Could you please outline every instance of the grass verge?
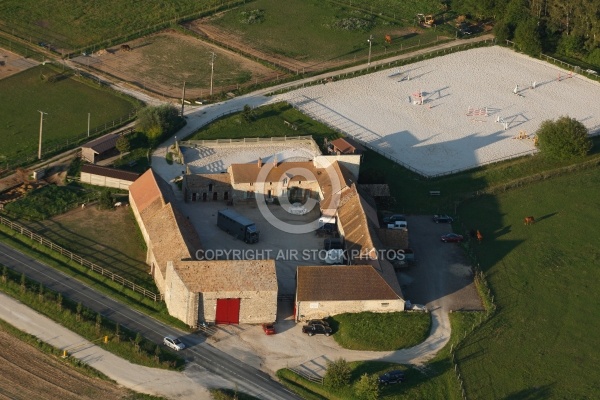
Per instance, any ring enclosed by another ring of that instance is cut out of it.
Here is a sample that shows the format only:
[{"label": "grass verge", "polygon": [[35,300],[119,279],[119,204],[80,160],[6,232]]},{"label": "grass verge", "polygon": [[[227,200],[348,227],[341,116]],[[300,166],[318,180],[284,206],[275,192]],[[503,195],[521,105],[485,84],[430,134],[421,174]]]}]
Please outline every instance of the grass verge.
[{"label": "grass verge", "polygon": [[169,315],[166,306],[163,302],[155,302],[150,299],[84,267],[65,257],[11,230],[4,225],[0,225],[0,241],[1,241],[23,253],[65,273],[92,287],[137,310],[153,317],[163,322],[188,332],[189,328],[184,323]]},{"label": "grass verge", "polygon": [[[41,284],[28,279],[25,275],[19,275],[3,266],[0,290],[17,299],[29,307],[39,312],[70,330],[95,343],[100,343],[103,348],[121,357],[134,363],[151,367],[174,369],[182,369],[185,360],[170,352],[164,352],[155,344],[142,338],[140,335],[121,327],[82,306],[59,294],[44,288]],[[105,337],[110,338],[106,343],[101,339]]]}]

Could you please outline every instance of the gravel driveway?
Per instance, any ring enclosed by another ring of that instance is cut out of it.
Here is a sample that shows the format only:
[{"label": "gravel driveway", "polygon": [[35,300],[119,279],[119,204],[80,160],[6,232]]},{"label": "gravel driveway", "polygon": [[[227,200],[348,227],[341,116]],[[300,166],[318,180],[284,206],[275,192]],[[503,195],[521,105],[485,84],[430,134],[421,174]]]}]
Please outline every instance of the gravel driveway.
[{"label": "gravel driveway", "polygon": [[416,262],[410,267],[401,271],[398,276],[406,299],[410,299],[414,303],[427,304],[429,309],[440,307],[447,312],[451,310],[483,310],[482,304],[474,284],[471,268],[460,245],[452,243],[441,243],[440,236],[446,233],[452,232],[452,225],[443,223],[437,224],[432,221],[432,216],[407,216],[409,231],[410,242],[415,254]]}]

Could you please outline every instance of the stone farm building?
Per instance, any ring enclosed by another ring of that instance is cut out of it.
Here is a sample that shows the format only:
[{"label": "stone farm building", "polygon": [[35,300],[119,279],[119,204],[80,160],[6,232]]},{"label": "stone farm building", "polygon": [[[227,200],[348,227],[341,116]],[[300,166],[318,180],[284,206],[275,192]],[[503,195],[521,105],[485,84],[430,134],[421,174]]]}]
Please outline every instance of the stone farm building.
[{"label": "stone farm building", "polygon": [[[244,164],[233,164],[227,169],[227,173],[184,176],[183,188],[185,201],[228,200],[235,203],[256,201],[257,195],[262,195],[267,200],[286,196],[290,203],[298,202],[303,203],[309,198],[317,200],[322,215],[336,217],[337,226],[349,257],[347,266],[298,266],[295,316],[296,320],[325,317],[339,313],[364,311],[383,312],[399,311],[404,309],[404,300],[393,266],[386,260],[379,259],[376,250],[384,247],[377,234],[379,228],[376,210],[367,203],[358,192],[356,185],[360,155],[337,156],[318,156],[309,161],[278,162],[275,158],[265,164],[260,158],[256,163]],[[405,244],[391,245],[387,243],[387,248],[405,248]],[[323,291],[323,285],[330,287]]]},{"label": "stone farm building", "polygon": [[131,206],[148,248],[146,261],[171,315],[194,327],[202,321],[214,321],[218,323],[251,323],[274,322],[276,318],[277,304],[277,281],[274,260],[246,261],[195,261],[196,252],[202,250],[200,239],[193,227],[177,208],[171,186],[150,169],[131,185],[129,196]]},{"label": "stone farm building", "polygon": [[[347,265],[328,266],[318,265],[298,266],[296,275],[295,320],[325,317],[346,312],[391,312],[404,310],[404,300],[393,266],[378,256],[377,249],[384,247],[377,236],[378,224],[377,213],[358,192],[356,184],[360,162],[360,155],[339,155],[318,156],[308,161],[278,162],[276,157],[266,163],[260,159],[253,163],[230,165],[226,173],[212,174],[185,174],[181,183],[185,202],[221,201],[231,204],[255,201],[258,194],[268,199],[287,197],[290,201],[303,203],[310,198],[317,201],[322,216],[334,217],[347,254]],[[130,203],[147,245],[147,263],[170,314],[192,326],[197,326],[200,321],[213,321],[217,323],[259,323],[275,321],[277,309],[277,282],[275,260],[217,261],[197,261],[196,252],[202,251],[200,238],[188,219],[178,210],[171,186],[150,169],[130,186]]]}]

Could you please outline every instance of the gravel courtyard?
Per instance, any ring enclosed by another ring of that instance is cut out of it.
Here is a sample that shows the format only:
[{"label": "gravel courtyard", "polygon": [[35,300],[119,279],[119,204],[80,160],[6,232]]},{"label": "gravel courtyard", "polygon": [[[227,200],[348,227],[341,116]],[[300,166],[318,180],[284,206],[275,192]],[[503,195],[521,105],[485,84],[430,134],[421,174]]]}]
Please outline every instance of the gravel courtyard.
[{"label": "gravel courtyard", "polygon": [[[569,78],[566,72],[553,65],[534,59],[499,46],[493,46],[460,52],[351,79],[303,88],[276,96],[276,100],[286,100],[310,116],[335,127],[400,161],[427,176],[431,176],[464,170],[502,159],[535,152],[533,140],[515,138],[518,134],[533,135],[542,121],[567,115],[580,121],[594,133],[600,131],[600,84],[578,75]],[[419,91],[422,95],[423,105],[415,105]],[[469,113],[469,108],[482,111]]]}]

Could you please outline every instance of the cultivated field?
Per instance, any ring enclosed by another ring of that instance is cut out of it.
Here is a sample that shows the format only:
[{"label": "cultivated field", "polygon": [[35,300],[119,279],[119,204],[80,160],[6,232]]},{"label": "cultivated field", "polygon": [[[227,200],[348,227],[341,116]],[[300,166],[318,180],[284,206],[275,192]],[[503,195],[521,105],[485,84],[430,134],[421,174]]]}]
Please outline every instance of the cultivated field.
[{"label": "cultivated field", "polygon": [[[366,75],[323,85],[315,85],[278,96],[276,100],[285,100],[310,116],[342,131],[427,176],[456,172],[499,160],[535,152],[533,140],[514,138],[518,136],[533,135],[543,120],[555,119],[564,114],[577,119],[594,132],[600,132],[600,115],[597,100],[600,96],[600,85],[581,76],[570,77],[556,67],[498,46],[464,51]],[[415,105],[422,95],[423,105]],[[535,89],[530,88],[535,81]]]},{"label": "cultivated field", "polygon": [[233,90],[245,84],[276,78],[277,72],[258,63],[242,57],[237,54],[203,42],[193,37],[170,30],[128,42],[131,51],[121,50],[119,46],[109,48],[87,57],[81,56],[72,59],[80,64],[91,67],[165,96],[180,98],[182,94],[183,82],[186,81],[186,98],[202,98],[210,94],[211,62],[211,52],[215,53],[213,85],[213,93]]},{"label": "cultivated field", "polygon": [[39,64],[37,61],[30,59],[25,58],[17,54],[5,49],[0,48],[0,80],[5,78],[16,74],[27,69],[35,66]]},{"label": "cultivated field", "polygon": [[[276,0],[258,0],[209,18],[197,20],[187,25],[192,29],[203,34],[227,47],[235,48],[298,73],[327,69],[350,62],[367,59],[369,48],[368,38],[372,35],[372,58],[418,44],[435,41],[442,33],[431,30],[415,29],[414,18],[416,13],[422,13],[424,9],[435,9],[440,5],[433,1],[419,2],[425,4],[405,3],[397,12],[395,21],[377,16],[384,8],[389,15],[389,8],[374,1],[354,2],[352,8],[333,2],[326,2],[315,0],[292,0],[283,2]],[[242,12],[250,13],[255,10],[262,12],[261,22],[253,23],[244,23],[245,18]],[[385,35],[391,35],[392,43],[385,43]]]},{"label": "cultivated field", "polygon": [[[584,399],[596,398],[600,389],[600,379],[594,366],[600,364],[600,335],[600,321],[597,317],[600,305],[600,270],[598,266],[600,254],[597,244],[600,240],[600,214],[597,201],[600,197],[600,169],[595,168],[547,180],[497,196],[486,196],[463,204],[459,210],[461,221],[468,226],[478,227],[484,235],[484,242],[475,249],[482,269],[485,271],[498,307],[496,315],[472,334],[459,346],[456,354],[468,398],[487,399],[527,398]],[[524,226],[523,217],[532,215],[537,221],[532,225]]]},{"label": "cultivated field", "polygon": [[40,123],[40,110],[48,114],[44,116],[43,127],[43,151],[59,145],[66,144],[67,140],[73,140],[77,137],[85,137],[87,131],[88,113],[90,113],[92,134],[96,128],[114,120],[127,117],[135,109],[136,105],[122,96],[118,96],[107,90],[101,90],[92,84],[81,83],[68,72],[63,75],[61,70],[56,70],[48,66],[40,65],[4,79],[0,80],[0,93],[11,101],[4,101],[0,110],[0,138],[0,167],[6,161],[13,160],[22,161],[27,157],[37,155]]},{"label": "cultivated field", "polygon": [[130,397],[128,391],[119,387],[115,384],[85,375],[77,371],[65,363],[52,356],[45,354],[34,347],[21,341],[0,327],[0,383],[1,393],[0,397],[14,399],[58,399],[71,400],[104,398],[111,399],[124,399]]}]

